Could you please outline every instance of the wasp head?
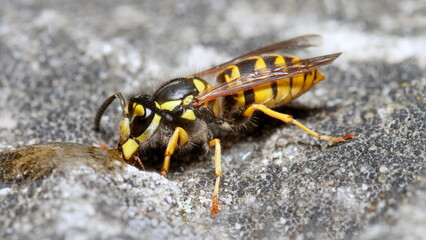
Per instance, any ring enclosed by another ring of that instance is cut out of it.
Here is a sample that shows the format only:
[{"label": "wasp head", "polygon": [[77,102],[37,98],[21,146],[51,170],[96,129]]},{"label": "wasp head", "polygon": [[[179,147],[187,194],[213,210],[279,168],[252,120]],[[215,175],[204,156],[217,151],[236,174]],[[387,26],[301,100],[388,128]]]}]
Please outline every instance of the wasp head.
[{"label": "wasp head", "polygon": [[120,139],[118,144],[118,148],[126,162],[131,159],[136,155],[138,150],[142,143],[146,142],[156,131],[162,118],[169,120],[173,119],[170,113],[161,109],[158,103],[151,99],[150,95],[140,95],[129,99],[128,103],[123,106],[123,115],[120,121],[119,129],[120,135]]}]

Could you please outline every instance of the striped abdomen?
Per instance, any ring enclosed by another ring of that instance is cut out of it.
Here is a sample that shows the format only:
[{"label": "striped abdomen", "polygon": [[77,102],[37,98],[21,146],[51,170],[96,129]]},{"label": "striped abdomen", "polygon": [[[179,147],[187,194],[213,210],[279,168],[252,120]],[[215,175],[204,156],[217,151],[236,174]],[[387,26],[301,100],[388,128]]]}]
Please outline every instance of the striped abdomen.
[{"label": "striped abdomen", "polygon": [[[313,70],[313,71],[298,75],[288,78],[284,78],[271,83],[264,84],[260,86],[241,92],[231,96],[226,96],[223,103],[223,110],[232,110],[248,106],[252,104],[263,104],[269,107],[277,107],[285,104],[296,98],[311,88],[316,83],[325,78],[318,70]],[[223,70],[217,77],[218,83],[229,82],[241,76],[263,69],[270,70],[294,64],[300,59],[295,57],[286,55],[269,54],[269,55],[250,57],[234,65],[232,65]]]}]

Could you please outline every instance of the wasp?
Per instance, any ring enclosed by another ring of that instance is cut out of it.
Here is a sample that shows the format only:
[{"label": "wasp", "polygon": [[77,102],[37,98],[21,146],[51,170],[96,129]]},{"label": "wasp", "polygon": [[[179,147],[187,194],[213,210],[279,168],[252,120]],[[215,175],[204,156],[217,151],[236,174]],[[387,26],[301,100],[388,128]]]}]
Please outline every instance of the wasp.
[{"label": "wasp", "polygon": [[139,149],[148,149],[156,144],[166,146],[163,163],[160,174],[166,176],[169,169],[171,157],[176,149],[185,150],[196,144],[214,147],[215,184],[213,193],[211,214],[216,214],[219,209],[219,185],[222,174],[221,163],[221,144],[219,139],[213,135],[213,128],[236,130],[252,121],[255,112],[260,112],[289,124],[293,124],[317,138],[334,142],[343,142],[347,139],[352,138],[351,134],[341,137],[333,137],[320,134],[310,129],[295,119],[290,115],[278,112],[274,108],[283,106],[312,88],[315,84],[326,78],[317,68],[333,62],[342,53],[337,53],[310,58],[301,59],[294,56],[277,54],[278,51],[286,51],[318,45],[321,39],[319,35],[306,35],[277,43],[252,51],[209,69],[186,77],[173,79],[163,84],[151,95],[134,95],[126,100],[119,91],[106,99],[97,112],[94,125],[95,129],[99,131],[101,118],[104,112],[114,99],[118,99],[122,109],[122,115],[119,125],[119,134],[118,149],[123,160],[133,165],[137,163],[144,167],[138,155]]}]

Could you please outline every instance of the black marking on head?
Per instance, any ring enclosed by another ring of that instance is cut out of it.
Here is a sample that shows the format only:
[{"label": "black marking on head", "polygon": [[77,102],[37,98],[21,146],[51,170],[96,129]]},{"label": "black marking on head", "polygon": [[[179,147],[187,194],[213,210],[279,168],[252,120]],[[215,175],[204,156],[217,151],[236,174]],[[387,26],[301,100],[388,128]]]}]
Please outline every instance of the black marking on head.
[{"label": "black marking on head", "polygon": [[130,99],[131,102],[134,102],[142,105],[144,108],[149,109],[163,118],[169,121],[173,121],[173,117],[170,111],[159,109],[149,95],[139,95],[141,96],[137,96]]}]

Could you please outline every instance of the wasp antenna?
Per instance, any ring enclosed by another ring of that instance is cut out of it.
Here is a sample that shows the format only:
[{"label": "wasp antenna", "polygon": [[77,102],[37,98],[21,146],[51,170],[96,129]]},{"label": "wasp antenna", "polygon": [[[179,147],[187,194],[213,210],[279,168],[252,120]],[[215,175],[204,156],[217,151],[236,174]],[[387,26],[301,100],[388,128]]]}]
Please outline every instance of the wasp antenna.
[{"label": "wasp antenna", "polygon": [[120,104],[123,109],[125,108],[125,102],[124,98],[120,92],[119,92],[107,98],[99,108],[97,111],[94,122],[94,129],[95,131],[99,131],[100,129],[100,124],[101,118],[103,114],[110,104],[117,98],[119,99]]}]

